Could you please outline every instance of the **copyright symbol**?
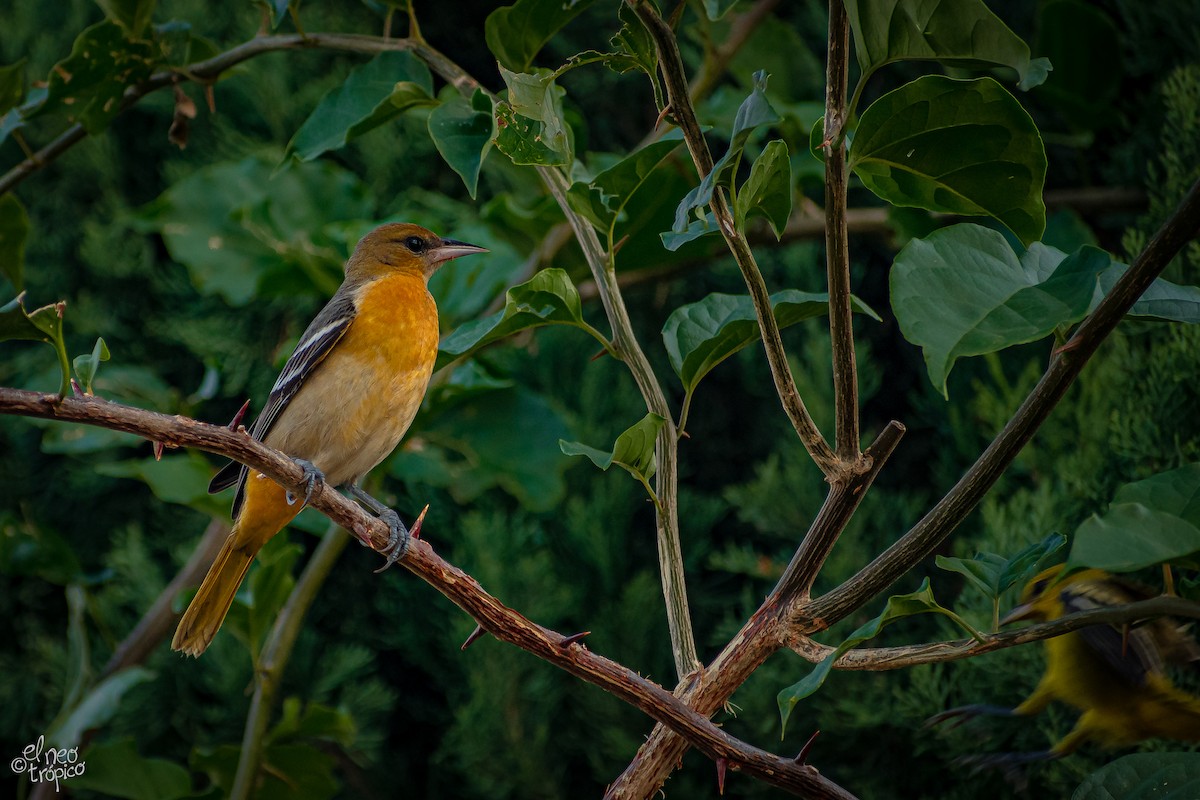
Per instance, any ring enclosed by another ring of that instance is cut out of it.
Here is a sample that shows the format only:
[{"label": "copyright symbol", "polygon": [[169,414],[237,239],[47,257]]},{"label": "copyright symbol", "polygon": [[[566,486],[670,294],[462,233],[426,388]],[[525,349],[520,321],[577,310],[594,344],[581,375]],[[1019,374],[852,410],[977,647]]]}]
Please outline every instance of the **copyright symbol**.
[{"label": "copyright symbol", "polygon": [[14,773],[24,773],[27,769],[29,765],[25,758],[18,756],[12,760],[10,767]]}]

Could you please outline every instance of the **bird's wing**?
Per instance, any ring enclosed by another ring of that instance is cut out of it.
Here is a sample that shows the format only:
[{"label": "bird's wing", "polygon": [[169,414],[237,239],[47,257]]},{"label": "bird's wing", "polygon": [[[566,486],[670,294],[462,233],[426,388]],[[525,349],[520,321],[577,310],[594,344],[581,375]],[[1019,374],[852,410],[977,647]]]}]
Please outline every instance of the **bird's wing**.
[{"label": "bird's wing", "polygon": [[[1120,628],[1105,624],[1093,625],[1078,630],[1078,635],[1120,678],[1138,686],[1144,685],[1149,674],[1163,674],[1163,660],[1152,630],[1138,622]],[[1116,587],[1095,583],[1068,585],[1060,593],[1065,614],[1127,602],[1139,598],[1127,596]]]},{"label": "bird's wing", "polygon": [[[309,376],[319,365],[343,336],[353,320],[355,308],[353,294],[339,290],[303,333],[294,351],[284,366],[271,391],[264,409],[250,429],[250,436],[262,441]],[[218,492],[236,483],[238,487],[233,506],[233,515],[235,519],[242,503],[247,467],[237,462],[230,462],[215,475],[209,486],[209,493]]]}]

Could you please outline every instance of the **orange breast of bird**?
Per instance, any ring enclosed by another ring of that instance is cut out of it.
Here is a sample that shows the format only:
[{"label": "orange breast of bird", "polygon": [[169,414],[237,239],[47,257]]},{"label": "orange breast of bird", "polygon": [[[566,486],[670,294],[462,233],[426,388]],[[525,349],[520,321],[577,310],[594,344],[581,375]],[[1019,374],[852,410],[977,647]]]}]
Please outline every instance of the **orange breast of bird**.
[{"label": "orange breast of bird", "polygon": [[292,456],[307,459],[324,472],[328,484],[335,486],[358,480],[391,453],[409,427],[424,397],[436,357],[438,341],[437,308],[421,276],[402,271],[362,285],[355,297],[356,317],[349,329],[292,400],[264,441]]}]

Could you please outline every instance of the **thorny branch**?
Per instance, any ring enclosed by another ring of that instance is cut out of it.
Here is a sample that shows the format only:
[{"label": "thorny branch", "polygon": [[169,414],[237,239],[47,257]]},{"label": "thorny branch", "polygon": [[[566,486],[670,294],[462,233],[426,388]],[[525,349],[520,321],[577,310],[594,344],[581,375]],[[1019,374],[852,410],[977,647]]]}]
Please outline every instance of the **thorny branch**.
[{"label": "thorny branch", "polygon": [[[406,556],[397,562],[442,593],[497,638],[525,650],[635,706],[684,737],[713,760],[724,759],[732,767],[803,797],[844,800],[853,796],[818,773],[813,767],[762,751],[736,739],[688,707],[665,689],[623,666],[593,652],[570,638],[534,623],[487,593],[474,579],[436,554],[427,540],[415,540]],[[134,408],[92,396],[68,397],[0,387],[0,413],[87,424],[127,432],[173,447],[190,447],[232,458],[259,471],[299,495],[306,485],[303,470],[287,456],[251,438],[245,431]],[[389,527],[329,486],[321,485],[311,498],[311,505],[376,551],[385,552],[388,544]]]}]

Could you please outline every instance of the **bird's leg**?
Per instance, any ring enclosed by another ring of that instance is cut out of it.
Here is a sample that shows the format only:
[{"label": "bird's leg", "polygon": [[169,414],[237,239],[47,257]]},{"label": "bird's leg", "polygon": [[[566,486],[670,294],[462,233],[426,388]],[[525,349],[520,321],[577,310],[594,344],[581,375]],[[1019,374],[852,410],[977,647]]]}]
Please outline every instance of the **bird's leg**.
[{"label": "bird's leg", "polygon": [[[308,505],[315,490],[324,484],[324,475],[322,471],[309,461],[299,458],[293,458],[294,462],[302,469],[304,476],[305,490],[303,507]],[[289,506],[294,505],[297,498],[289,490],[284,496]]]},{"label": "bird's leg", "polygon": [[995,705],[983,704],[970,704],[946,710],[930,717],[925,722],[923,727],[930,727],[944,722],[953,719],[953,723],[944,729],[951,730],[958,727],[970,719],[980,715],[999,716],[1013,716],[1017,714],[1015,709]]},{"label": "bird's leg", "polygon": [[375,572],[383,572],[406,554],[409,547],[411,537],[409,532],[396,512],[372,496],[355,483],[350,483],[343,487],[347,493],[388,525],[390,532],[387,550],[387,559],[383,567]]}]

